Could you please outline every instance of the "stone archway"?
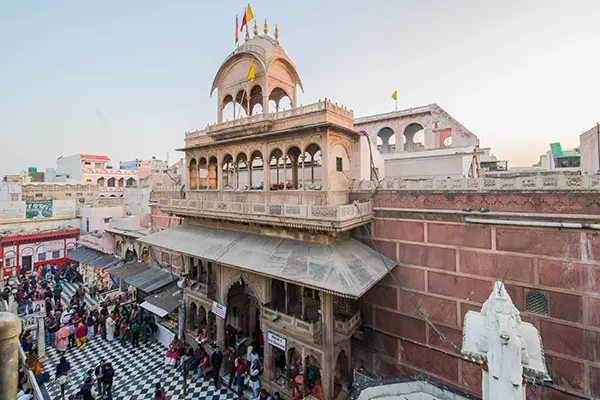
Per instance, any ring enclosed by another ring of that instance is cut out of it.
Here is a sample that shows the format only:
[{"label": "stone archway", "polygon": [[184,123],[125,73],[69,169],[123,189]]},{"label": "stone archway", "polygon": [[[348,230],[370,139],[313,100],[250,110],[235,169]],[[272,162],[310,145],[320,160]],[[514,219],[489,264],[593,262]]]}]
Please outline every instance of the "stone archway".
[{"label": "stone archway", "polygon": [[334,395],[337,396],[339,392],[344,390],[349,391],[351,383],[350,367],[349,358],[345,350],[342,349],[339,353],[336,359],[335,366],[334,385],[335,383],[334,391]]}]

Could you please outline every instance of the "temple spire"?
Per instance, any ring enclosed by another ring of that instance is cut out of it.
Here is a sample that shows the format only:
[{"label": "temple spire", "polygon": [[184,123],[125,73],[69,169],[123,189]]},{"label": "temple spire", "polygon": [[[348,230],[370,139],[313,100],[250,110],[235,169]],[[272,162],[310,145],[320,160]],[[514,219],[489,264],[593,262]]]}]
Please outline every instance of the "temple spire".
[{"label": "temple spire", "polygon": [[254,36],[258,36],[259,32],[259,30],[255,19],[254,23],[253,32]]},{"label": "temple spire", "polygon": [[278,25],[276,23],[274,36],[275,40],[277,40],[278,42],[279,34]]},{"label": "temple spire", "polygon": [[248,41],[250,38],[249,34],[248,25],[246,24],[245,40],[246,41]]},{"label": "temple spire", "polygon": [[268,30],[269,32],[268,27],[267,21],[265,18],[264,27],[264,34],[267,35],[268,35]]}]

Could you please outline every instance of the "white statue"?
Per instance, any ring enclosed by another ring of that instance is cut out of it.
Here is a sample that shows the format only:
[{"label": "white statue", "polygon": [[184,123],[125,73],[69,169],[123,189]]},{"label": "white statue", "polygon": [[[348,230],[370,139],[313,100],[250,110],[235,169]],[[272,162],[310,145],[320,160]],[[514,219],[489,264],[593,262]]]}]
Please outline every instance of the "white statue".
[{"label": "white statue", "polygon": [[[498,281],[494,285],[494,289],[483,305],[480,313],[472,311],[468,312],[465,318],[462,353],[472,359],[488,363],[488,372],[483,372],[483,400],[522,400],[526,397],[523,377],[525,368],[534,373],[541,379],[549,378],[546,367],[537,330],[530,324],[521,322],[520,314],[514,305],[502,282]],[[533,358],[530,357],[530,350],[533,350]]]}]

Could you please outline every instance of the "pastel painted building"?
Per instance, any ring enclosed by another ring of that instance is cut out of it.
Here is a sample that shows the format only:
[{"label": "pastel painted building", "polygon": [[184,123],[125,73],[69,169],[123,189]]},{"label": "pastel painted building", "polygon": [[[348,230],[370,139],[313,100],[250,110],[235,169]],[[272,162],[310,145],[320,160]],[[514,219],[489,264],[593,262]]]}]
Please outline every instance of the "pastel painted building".
[{"label": "pastel painted building", "polygon": [[100,197],[121,197],[125,187],[137,185],[139,180],[137,170],[133,170],[115,169],[108,166],[110,158],[106,156],[100,155],[77,154],[70,156],[57,158],[57,169],[53,171],[54,175],[63,179],[69,179],[79,181],[90,184],[98,184],[100,188]]}]

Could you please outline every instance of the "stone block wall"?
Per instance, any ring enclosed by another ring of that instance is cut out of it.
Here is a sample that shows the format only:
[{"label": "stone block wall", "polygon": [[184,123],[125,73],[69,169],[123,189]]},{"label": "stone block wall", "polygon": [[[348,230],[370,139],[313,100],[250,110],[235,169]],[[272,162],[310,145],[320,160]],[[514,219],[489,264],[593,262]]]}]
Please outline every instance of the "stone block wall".
[{"label": "stone block wall", "polygon": [[[353,362],[382,377],[427,373],[434,379],[477,395],[481,394],[481,366],[462,360],[459,352],[440,338],[417,309],[416,304],[452,342],[461,347],[463,317],[468,310],[478,310],[489,295],[495,280],[504,280],[508,291],[525,321],[533,323],[540,331],[547,356],[547,363],[553,382],[533,390],[539,399],[600,398],[600,231],[591,229],[566,229],[473,224],[465,222],[463,209],[485,207],[490,213],[470,212],[472,217],[538,221],[593,222],[600,214],[600,196],[592,192],[568,193],[469,193],[411,192],[381,190],[376,193],[354,193],[354,199],[363,200],[373,199],[377,217],[370,226],[375,249],[399,263],[391,276],[386,277],[361,299],[364,320],[363,339],[353,341]],[[526,311],[526,295],[533,290],[540,290],[548,300],[547,316]],[[370,245],[368,237],[359,230],[356,236]]]}]

